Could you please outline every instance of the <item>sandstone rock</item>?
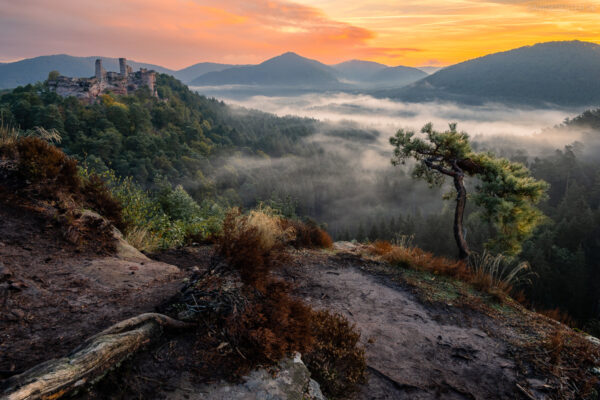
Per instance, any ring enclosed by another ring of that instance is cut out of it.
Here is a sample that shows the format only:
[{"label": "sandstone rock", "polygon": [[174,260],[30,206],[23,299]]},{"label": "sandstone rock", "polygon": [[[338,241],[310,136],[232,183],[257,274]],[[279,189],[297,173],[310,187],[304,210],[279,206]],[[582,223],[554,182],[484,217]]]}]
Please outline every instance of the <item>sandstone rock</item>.
[{"label": "sandstone rock", "polygon": [[317,383],[310,378],[310,373],[298,354],[293,358],[288,358],[281,361],[275,369],[273,374],[263,369],[254,371],[248,375],[243,383],[239,384],[220,383],[205,385],[200,388],[192,389],[187,384],[185,390],[177,390],[167,396],[167,400],[177,400],[184,399],[197,400],[201,399],[210,400],[317,400],[325,400]]},{"label": "sandstone rock", "polygon": [[321,390],[319,385],[315,380],[311,379],[310,378],[308,390],[306,394],[305,399],[310,400],[326,400],[326,399]]},{"label": "sandstone rock", "polygon": [[[116,252],[117,257],[126,260],[135,260],[148,261],[149,259],[143,254],[128,243],[123,237],[122,233],[115,227],[111,226],[113,236],[115,240]],[[83,222],[90,225],[105,226],[110,225],[110,222],[96,212],[89,210],[84,210],[79,218]]]}]

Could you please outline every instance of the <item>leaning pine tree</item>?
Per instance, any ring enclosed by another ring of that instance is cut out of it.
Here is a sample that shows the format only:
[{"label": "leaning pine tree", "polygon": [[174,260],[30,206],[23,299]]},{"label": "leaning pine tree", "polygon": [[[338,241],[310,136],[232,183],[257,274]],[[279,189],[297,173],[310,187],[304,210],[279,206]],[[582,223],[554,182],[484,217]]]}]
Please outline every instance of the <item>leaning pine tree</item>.
[{"label": "leaning pine tree", "polygon": [[400,129],[389,141],[394,147],[393,165],[404,164],[407,159],[414,159],[418,162],[413,173],[413,177],[425,179],[431,185],[441,185],[446,177],[452,177],[456,193],[456,205],[454,221],[454,235],[459,251],[459,259],[466,259],[471,252],[464,236],[463,220],[467,198],[467,193],[464,181],[466,176],[476,178],[474,202],[483,209],[482,217],[493,225],[497,232],[496,237],[487,243],[488,248],[514,255],[520,252],[521,244],[543,220],[543,215],[535,206],[545,195],[548,186],[546,182],[534,179],[523,164],[496,157],[489,153],[475,153],[471,148],[468,134],[456,131],[456,124],[450,124],[449,130],[442,132],[434,131],[431,122],[422,128],[423,138],[415,137],[415,132]]}]

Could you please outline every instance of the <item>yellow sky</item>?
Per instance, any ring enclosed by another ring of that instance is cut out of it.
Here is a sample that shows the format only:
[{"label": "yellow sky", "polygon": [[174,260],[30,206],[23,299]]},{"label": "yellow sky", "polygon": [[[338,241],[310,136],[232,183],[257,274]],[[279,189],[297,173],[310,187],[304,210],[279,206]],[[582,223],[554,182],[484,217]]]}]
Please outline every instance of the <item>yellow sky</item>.
[{"label": "yellow sky", "polygon": [[600,0],[590,1],[574,1],[570,0],[556,1],[418,0],[391,1],[371,0],[357,2],[341,0],[298,0],[299,3],[321,9],[327,16],[338,21],[362,27],[374,33],[374,37],[368,40],[368,46],[381,51],[373,53],[372,60],[390,64],[421,65],[434,64],[447,65],[487,54],[545,41],[564,40],[576,40],[600,42]]},{"label": "yellow sky", "polygon": [[580,40],[600,43],[600,0],[565,1],[473,0],[404,0],[400,1],[364,0],[159,0],[0,0],[0,62],[42,55],[64,53],[79,56],[93,56],[126,57],[134,60],[153,63],[176,69],[204,61],[241,64],[259,62],[290,50],[326,63],[334,63],[352,59],[379,61],[390,65],[447,65],[495,52],[546,41],[563,40]]}]

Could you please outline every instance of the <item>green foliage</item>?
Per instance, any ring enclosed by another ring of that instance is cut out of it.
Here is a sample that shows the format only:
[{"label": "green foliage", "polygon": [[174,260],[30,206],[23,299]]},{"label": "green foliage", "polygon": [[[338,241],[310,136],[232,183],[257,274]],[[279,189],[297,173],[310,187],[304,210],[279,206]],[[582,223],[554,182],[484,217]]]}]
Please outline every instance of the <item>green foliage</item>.
[{"label": "green foliage", "polygon": [[[131,95],[124,96],[105,94],[91,105],[73,98],[63,98],[42,84],[20,87],[0,96],[0,115],[5,125],[18,127],[25,132],[36,127],[57,131],[63,139],[60,147],[68,154],[80,160],[94,155],[94,168],[98,170],[112,169],[120,176],[131,176],[141,185],[149,188],[158,177],[163,177],[174,183],[188,182],[199,174],[205,177],[219,167],[217,156],[222,156],[232,149],[241,149],[250,154],[259,152],[277,156],[303,150],[297,144],[301,138],[315,131],[314,121],[294,117],[279,118],[269,114],[257,112],[234,112],[223,103],[197,94],[171,76],[159,74],[157,78],[157,88],[160,98],[154,98],[144,87]],[[199,198],[210,193],[196,187],[192,196]]]},{"label": "green foliage", "polygon": [[530,172],[523,164],[509,161],[503,158],[498,159],[491,154],[472,154],[472,159],[480,170],[477,175],[479,179],[474,197],[475,203],[483,209],[482,216],[496,228],[498,235],[487,244],[490,249],[515,255],[520,252],[523,241],[530,237],[534,229],[544,221],[544,214],[535,206],[545,197],[548,185],[545,181],[536,179],[531,176]]},{"label": "green foliage", "polygon": [[440,168],[445,169],[452,168],[452,160],[460,160],[467,159],[471,151],[468,134],[461,132],[456,131],[457,124],[450,124],[450,129],[445,132],[438,132],[433,130],[433,125],[429,123],[422,128],[421,133],[426,134],[426,140],[416,137],[414,131],[408,131],[401,129],[397,132],[395,136],[390,138],[390,143],[394,148],[394,154],[392,160],[392,165],[405,164],[407,159],[414,159],[419,161],[413,172],[413,176],[417,178],[423,178],[431,185],[441,185],[444,181],[445,176],[440,169],[433,168],[427,165],[427,163],[433,163]]},{"label": "green foliage", "polygon": [[[164,181],[161,185],[159,191],[155,193],[145,190],[135,183],[131,177],[119,179],[113,171],[109,170],[100,175],[106,181],[113,194],[120,202],[122,206],[122,217],[124,224],[125,236],[136,247],[151,251],[160,248],[170,248],[180,246],[191,240],[200,240],[219,231],[224,215],[224,210],[215,204],[207,202],[199,206],[181,186],[173,188]],[[92,174],[85,168],[81,172],[85,178]]]},{"label": "green foliage", "polygon": [[491,223],[496,229],[496,237],[487,243],[488,247],[496,251],[514,255],[520,252],[522,242],[530,236],[535,228],[543,221],[543,215],[535,206],[545,195],[548,185],[543,181],[534,179],[523,164],[496,157],[490,153],[476,153],[472,151],[468,134],[456,131],[456,124],[450,124],[449,130],[442,132],[435,131],[431,123],[422,128],[421,133],[427,135],[425,139],[416,137],[413,131],[400,130],[395,136],[390,138],[390,143],[394,146],[393,165],[404,164],[407,159],[415,159],[417,163],[413,173],[413,177],[425,179],[430,185],[442,185],[445,177],[463,173],[477,178],[474,198],[475,202],[482,210],[481,215],[484,220]]},{"label": "green foliage", "polygon": [[47,81],[53,81],[57,80],[60,75],[59,71],[53,70],[48,73]]}]

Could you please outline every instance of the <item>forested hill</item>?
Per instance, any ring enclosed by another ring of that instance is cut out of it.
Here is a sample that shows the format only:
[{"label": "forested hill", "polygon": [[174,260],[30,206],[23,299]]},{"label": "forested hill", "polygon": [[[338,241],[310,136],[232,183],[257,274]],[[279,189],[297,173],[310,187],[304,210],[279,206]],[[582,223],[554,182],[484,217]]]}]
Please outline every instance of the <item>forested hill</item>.
[{"label": "forested hill", "polygon": [[198,95],[176,79],[166,74],[159,74],[157,80],[159,99],[153,98],[147,90],[142,89],[129,96],[104,95],[97,104],[87,105],[74,98],[63,98],[48,90],[43,83],[21,87],[0,96],[0,114],[4,124],[19,127],[26,130],[39,126],[48,129],[56,129],[62,136],[61,146],[65,151],[98,170],[112,168],[121,176],[133,176],[135,180],[143,184],[150,184],[158,176],[165,177],[174,182],[198,178],[211,171],[212,167],[210,159],[221,154],[235,151],[252,154],[264,154],[275,156],[303,151],[296,146],[298,139],[315,132],[315,121],[307,119],[290,117],[281,118],[265,113],[231,108],[221,102]]},{"label": "forested hill", "polygon": [[421,101],[444,100],[472,103],[497,102],[530,105],[540,105],[549,104],[565,106],[597,106],[600,102],[600,45],[592,43],[576,41],[543,43],[494,54],[460,63],[443,69],[405,88],[391,90],[380,93],[381,96],[410,101]]}]

